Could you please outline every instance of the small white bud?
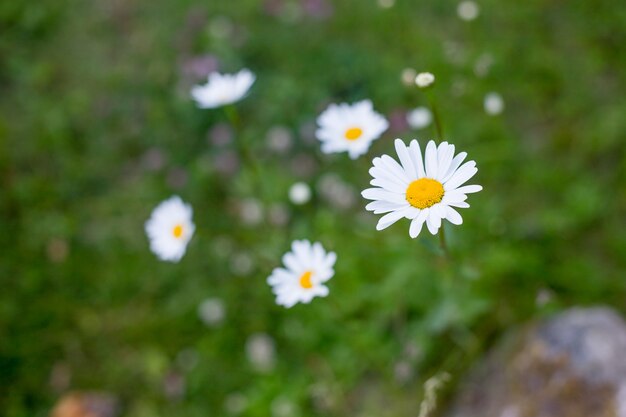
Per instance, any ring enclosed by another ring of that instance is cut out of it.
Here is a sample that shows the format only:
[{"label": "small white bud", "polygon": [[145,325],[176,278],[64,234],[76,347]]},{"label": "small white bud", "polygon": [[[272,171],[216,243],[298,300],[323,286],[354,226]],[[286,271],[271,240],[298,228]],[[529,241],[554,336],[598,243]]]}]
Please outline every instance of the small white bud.
[{"label": "small white bud", "polygon": [[479,14],[479,7],[475,2],[470,0],[460,2],[457,8],[457,13],[460,19],[467,21],[471,21],[477,18]]},{"label": "small white bud", "polygon": [[409,125],[412,129],[422,129],[430,125],[432,121],[432,113],[428,108],[424,107],[419,107],[414,109],[407,114],[407,121]]},{"label": "small white bud", "polygon": [[484,101],[484,109],[487,114],[493,116],[498,115],[502,113],[505,107],[503,98],[500,94],[493,92],[486,94]]},{"label": "small white bud", "polygon": [[401,75],[401,80],[404,85],[408,86],[412,86],[415,80],[417,73],[414,68],[406,68],[402,70]]},{"label": "small white bud", "polygon": [[307,203],[311,198],[311,189],[306,183],[302,182],[297,182],[290,187],[289,192],[289,198],[292,203],[297,205],[301,205]]},{"label": "small white bud", "polygon": [[223,320],[225,316],[225,308],[224,304],[221,299],[215,298],[210,298],[205,300],[199,305],[198,310],[198,314],[200,318],[206,325],[211,326],[216,326],[220,324]]},{"label": "small white bud", "polygon": [[416,76],[415,81],[416,85],[420,88],[424,88],[428,87],[434,83],[435,81],[435,76],[431,73],[427,72],[423,72],[421,73],[420,73]]}]

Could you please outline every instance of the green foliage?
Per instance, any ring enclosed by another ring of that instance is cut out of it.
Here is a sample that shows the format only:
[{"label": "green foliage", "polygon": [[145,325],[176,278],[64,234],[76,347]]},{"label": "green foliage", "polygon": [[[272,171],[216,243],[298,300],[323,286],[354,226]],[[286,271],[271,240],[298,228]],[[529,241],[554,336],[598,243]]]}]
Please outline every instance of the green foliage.
[{"label": "green foliage", "polygon": [[[0,4],[0,175],[0,245],[0,409],[6,417],[45,416],[61,393],[70,389],[108,391],[121,399],[125,417],[225,415],[243,405],[245,416],[415,416],[425,378],[444,370],[457,377],[497,334],[521,322],[573,304],[608,304],[624,312],[626,252],[626,155],[623,134],[626,130],[626,53],[626,14],[611,1],[480,1],[481,15],[470,23],[456,17],[456,1],[400,1],[385,10],[373,0],[334,1],[330,17],[307,16],[297,0],[266,2],[285,6],[274,16],[260,0],[204,2],[155,0],[89,2],[44,0],[37,2],[11,1]],[[430,139],[435,132],[395,129],[374,144],[367,155],[353,162],[345,155],[323,155],[311,134],[316,115],[330,102],[372,99],[378,111],[388,114],[426,104],[424,95],[399,79],[403,68],[433,71],[447,139],[477,161],[483,192],[470,196],[462,227],[446,227],[451,254],[448,262],[438,254],[437,239],[424,231],[418,240],[411,240],[403,221],[380,233],[358,192],[367,187],[369,162],[374,155],[393,152],[393,137]],[[232,175],[218,168],[237,146],[215,144],[215,127],[228,122],[222,110],[198,110],[189,99],[188,90],[199,78],[190,73],[193,57],[212,53],[227,73],[248,66],[258,77],[249,97],[237,105],[243,123],[234,140],[260,161],[257,168],[245,163]],[[287,310],[276,305],[265,279],[296,237],[319,241],[339,255],[329,297]],[[149,251],[142,225],[155,205],[174,193],[193,205],[197,232],[180,264],[162,263]],[[246,343],[253,334],[270,334],[277,351],[274,367],[259,372],[247,359]],[[198,305],[211,296],[222,300],[227,314],[222,325],[207,327],[197,315]],[[278,124],[293,136],[293,148],[283,154],[268,150],[266,136]],[[294,207],[287,199],[288,188],[299,179],[315,188],[312,202]],[[482,108],[484,95],[495,90],[505,98],[506,109],[500,117],[487,116]],[[341,180],[344,193],[357,197],[343,206],[325,197],[323,183]],[[262,206],[262,222],[248,225],[241,218],[241,203],[250,199]],[[181,395],[167,395],[164,385],[170,375],[181,375],[186,386]],[[60,368],[72,376],[66,385],[53,376]],[[482,77],[476,67],[492,63]],[[287,212],[286,224],[274,219]]]}]

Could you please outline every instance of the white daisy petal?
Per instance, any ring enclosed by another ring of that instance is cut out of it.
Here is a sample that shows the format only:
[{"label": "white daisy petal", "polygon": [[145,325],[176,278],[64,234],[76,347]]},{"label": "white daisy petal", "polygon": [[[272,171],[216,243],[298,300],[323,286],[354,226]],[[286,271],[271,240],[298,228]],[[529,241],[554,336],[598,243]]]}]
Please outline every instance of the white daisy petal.
[{"label": "white daisy petal", "polygon": [[378,188],[370,188],[365,190],[361,193],[364,198],[371,200],[380,200],[387,201],[393,203],[399,204],[403,204],[407,201],[403,195],[395,193]]},{"label": "white daisy petal", "polygon": [[293,252],[288,252],[283,256],[282,260],[284,265],[292,272],[298,272],[304,269],[305,265],[297,258]]},{"label": "white daisy petal", "polygon": [[436,178],[438,166],[437,162],[438,160],[437,149],[434,141],[432,140],[428,142],[425,153],[425,167],[426,175],[431,178]]},{"label": "white daisy petal", "polygon": [[380,158],[382,165],[391,172],[398,178],[405,183],[410,183],[411,179],[399,163],[388,155],[384,155]]},{"label": "white daisy petal", "polygon": [[[434,235],[438,233],[439,226],[437,226],[437,221],[438,217],[431,211],[428,216],[427,215],[426,222],[427,228],[432,235]],[[439,221],[440,223],[440,218]]]},{"label": "white daisy petal", "polygon": [[437,180],[442,181],[443,177],[446,175],[454,156],[455,146],[447,143],[448,142],[444,142],[439,146],[438,163],[438,167]]},{"label": "white daisy petal", "polygon": [[402,205],[385,201],[378,200],[370,202],[366,206],[366,210],[372,211],[376,214],[380,214],[399,209],[403,206]]},{"label": "white daisy petal", "polygon": [[402,194],[406,191],[407,186],[385,179],[381,178],[377,178],[370,181],[371,186],[379,187],[392,192]]},{"label": "white daisy petal", "polygon": [[456,225],[460,225],[463,221],[461,216],[456,210],[449,206],[446,206],[445,211],[446,209],[446,214],[445,218],[451,223]]},{"label": "white daisy petal", "polygon": [[448,181],[444,183],[444,187],[446,191],[451,190],[455,190],[459,186],[463,184],[471,178],[476,174],[478,170],[475,166],[475,162],[471,161],[461,166],[457,171]]},{"label": "white daisy petal", "polygon": [[484,188],[483,187],[479,185],[469,185],[461,187],[455,189],[456,192],[465,193],[463,194],[475,193],[480,191]]},{"label": "white daisy petal", "polygon": [[410,225],[409,234],[411,238],[417,238],[421,231],[424,223],[425,222],[429,212],[429,209],[425,209],[420,211],[419,215],[414,219],[412,220]]},{"label": "white daisy petal", "polygon": [[292,252],[286,253],[283,257],[283,262],[287,268],[275,268],[267,279],[268,284],[272,287],[272,291],[276,296],[276,303],[289,308],[298,303],[309,303],[315,296],[324,297],[328,295],[328,289],[323,283],[329,280],[334,274],[333,268],[337,258],[334,252],[326,252],[319,242],[311,244],[308,240],[302,240],[292,242]]},{"label": "white daisy petal", "polygon": [[470,206],[468,203],[464,202],[456,202],[454,203],[448,203],[447,205],[451,207],[464,208],[469,208]]},{"label": "white daisy petal", "polygon": [[467,195],[456,190],[452,190],[454,191],[450,191],[446,192],[442,200],[443,203],[446,204],[465,201],[467,199]]},{"label": "white daisy petal", "polygon": [[400,210],[401,211],[397,211],[391,212],[381,217],[376,227],[376,230],[382,230],[388,227],[399,220],[404,217],[404,211]]},{"label": "white daisy petal", "polygon": [[454,173],[461,164],[465,158],[466,158],[467,154],[466,152],[462,152],[457,155],[457,156],[453,158],[452,162],[451,162],[447,172],[441,180],[442,183],[445,183]]},{"label": "white daisy petal", "polygon": [[424,162],[423,162],[421,150],[418,141],[414,139],[410,144],[410,154],[413,164],[416,169],[417,177],[421,178],[425,176]]},{"label": "white daisy petal", "polygon": [[[400,139],[395,139],[394,143],[396,151],[406,174],[411,181],[417,179],[417,171],[410,156],[406,146]],[[403,191],[406,191],[406,186],[405,188]]]}]

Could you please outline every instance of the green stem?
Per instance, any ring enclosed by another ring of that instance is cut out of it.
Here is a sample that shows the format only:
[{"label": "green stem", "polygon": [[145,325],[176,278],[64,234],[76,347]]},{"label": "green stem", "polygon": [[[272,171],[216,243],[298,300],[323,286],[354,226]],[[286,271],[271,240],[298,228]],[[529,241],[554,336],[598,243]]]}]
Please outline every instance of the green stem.
[{"label": "green stem", "polygon": [[[433,94],[429,92],[428,95],[428,100],[433,114],[434,122],[437,138],[436,142],[441,142],[443,139],[443,129],[440,114],[436,102],[435,98]],[[439,235],[440,247],[443,253],[444,257],[449,257],[445,234],[444,224],[442,224],[439,230]]]},{"label": "green stem", "polygon": [[440,115],[436,101],[431,92],[428,95],[429,102],[433,116],[436,133],[438,137],[436,142],[439,142],[443,140],[443,129]]},{"label": "green stem", "polygon": [[242,165],[251,167],[254,172],[254,177],[259,183],[257,188],[260,194],[261,200],[263,200],[266,195],[264,191],[264,185],[261,167],[256,158],[252,154],[248,146],[242,141],[243,135],[241,134],[242,128],[241,119],[237,108],[232,104],[224,107],[224,111],[235,132],[235,146],[239,155]]},{"label": "green stem", "polygon": [[445,234],[445,230],[443,222],[438,233],[439,235],[440,247],[445,257],[448,257],[448,251],[446,239]]}]

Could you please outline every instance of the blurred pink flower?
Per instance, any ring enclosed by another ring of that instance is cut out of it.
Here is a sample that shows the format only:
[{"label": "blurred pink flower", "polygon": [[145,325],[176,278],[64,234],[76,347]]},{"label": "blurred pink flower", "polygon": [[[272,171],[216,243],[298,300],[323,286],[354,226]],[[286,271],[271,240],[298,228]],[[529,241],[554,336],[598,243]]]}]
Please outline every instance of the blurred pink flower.
[{"label": "blurred pink flower", "polygon": [[228,144],[232,142],[234,134],[233,130],[228,123],[218,123],[211,128],[208,133],[208,139],[211,144],[217,146],[223,146]]},{"label": "blurred pink flower", "polygon": [[326,0],[301,0],[302,7],[306,15],[318,19],[323,19],[328,18],[332,15],[334,10],[331,4]]},{"label": "blurred pink flower", "polygon": [[393,110],[389,113],[388,118],[390,124],[389,133],[402,133],[407,131],[409,127],[406,118],[406,109],[402,109],[398,108]]},{"label": "blurred pink flower", "polygon": [[184,58],[181,66],[181,70],[184,78],[194,80],[203,80],[207,77],[209,73],[219,70],[219,61],[215,56],[208,54],[204,55],[201,55]]}]

